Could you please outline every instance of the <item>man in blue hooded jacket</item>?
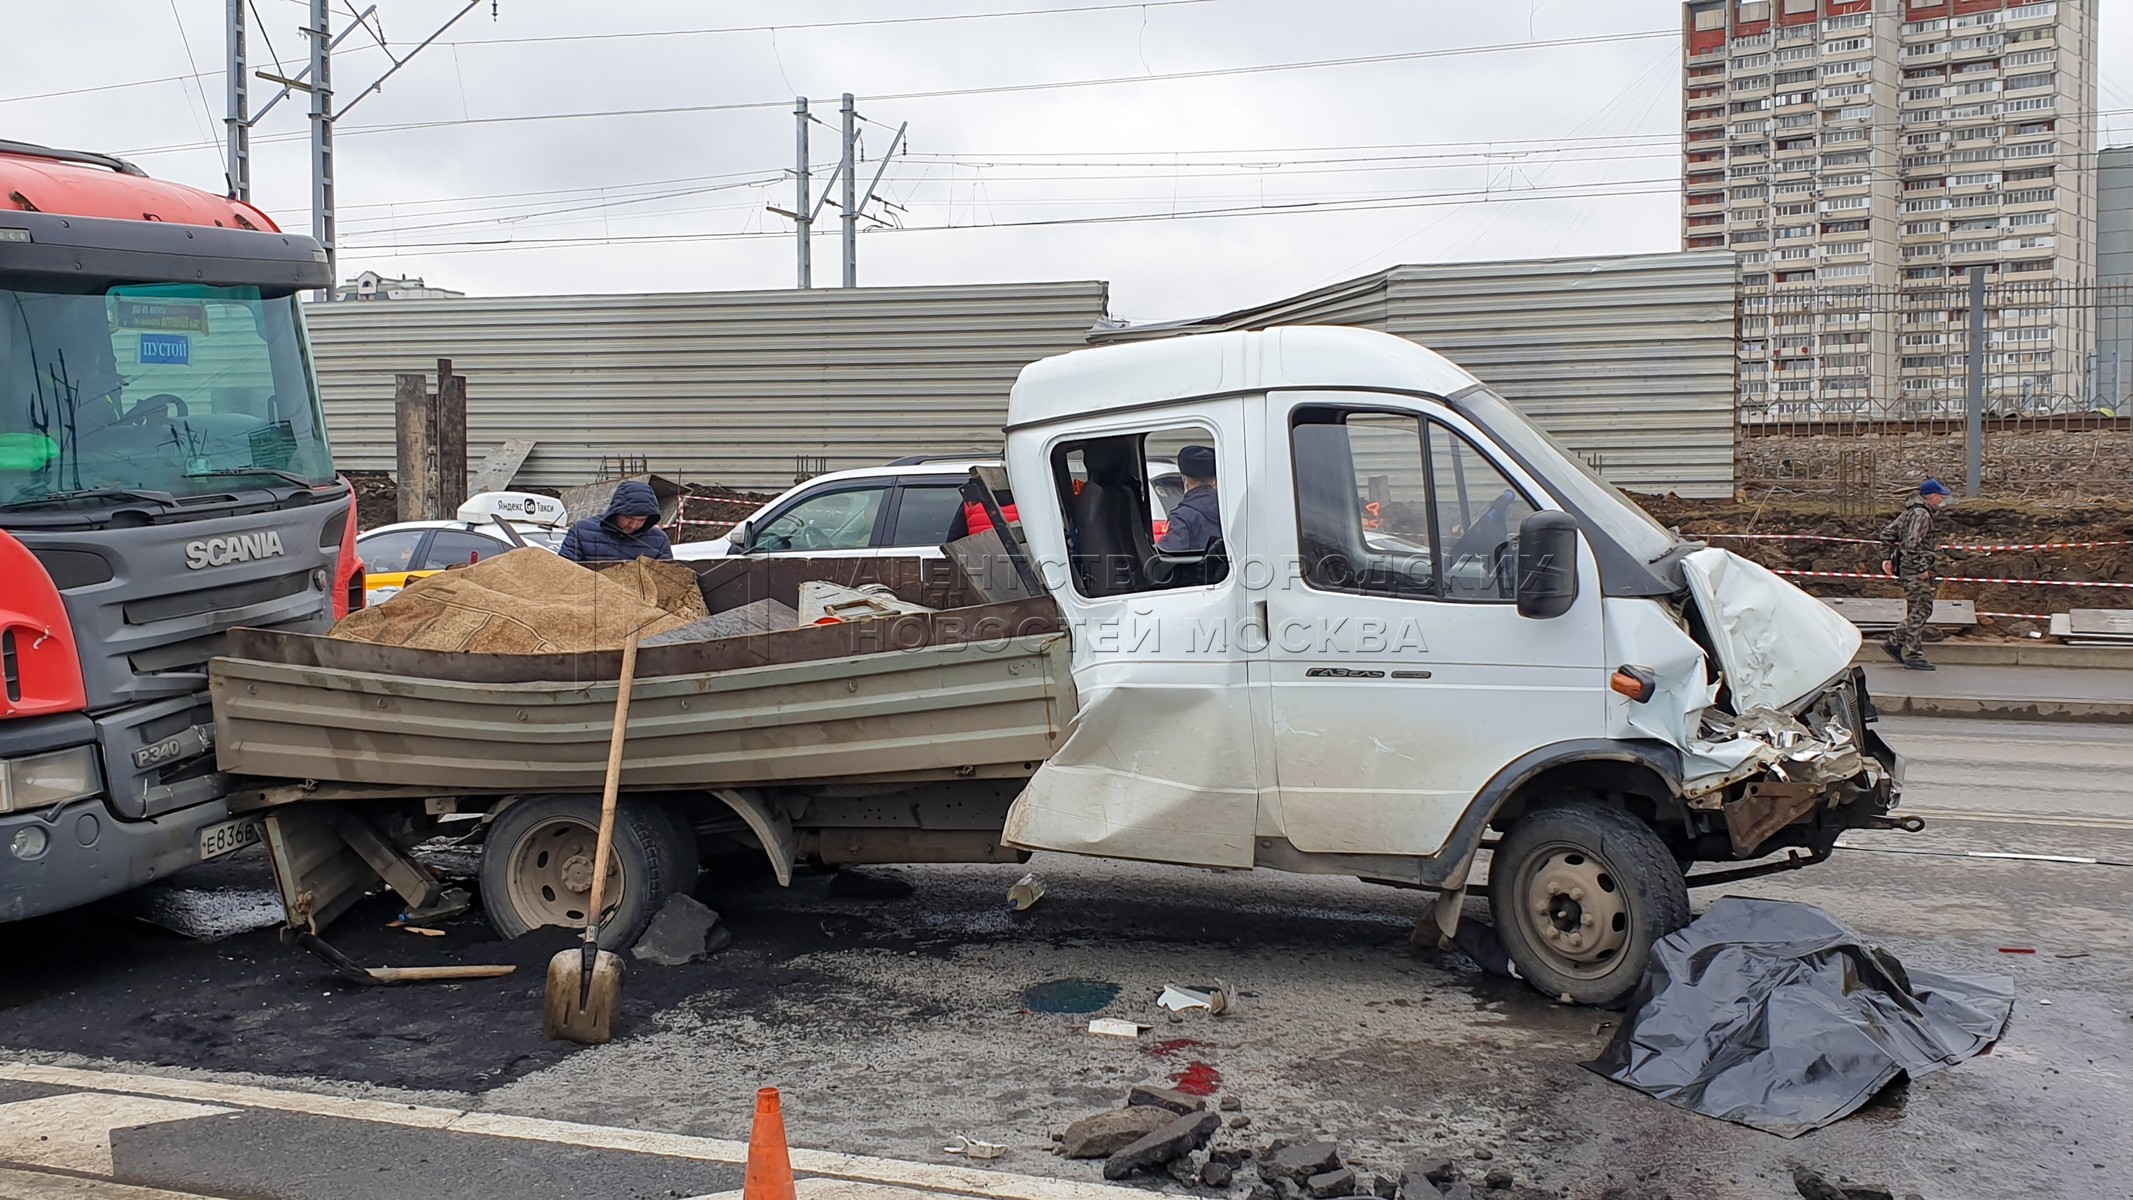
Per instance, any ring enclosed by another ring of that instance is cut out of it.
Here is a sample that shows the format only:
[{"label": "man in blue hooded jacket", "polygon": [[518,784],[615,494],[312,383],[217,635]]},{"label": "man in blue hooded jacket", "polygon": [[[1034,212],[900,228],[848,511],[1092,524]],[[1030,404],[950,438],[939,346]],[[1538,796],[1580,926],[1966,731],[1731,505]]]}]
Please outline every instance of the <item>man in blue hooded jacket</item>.
[{"label": "man in blue hooded jacket", "polygon": [[575,563],[631,561],[641,557],[672,559],[671,541],[657,523],[661,514],[656,494],[647,483],[626,480],[618,486],[605,513],[600,518],[587,518],[574,523],[559,547],[560,556]]}]

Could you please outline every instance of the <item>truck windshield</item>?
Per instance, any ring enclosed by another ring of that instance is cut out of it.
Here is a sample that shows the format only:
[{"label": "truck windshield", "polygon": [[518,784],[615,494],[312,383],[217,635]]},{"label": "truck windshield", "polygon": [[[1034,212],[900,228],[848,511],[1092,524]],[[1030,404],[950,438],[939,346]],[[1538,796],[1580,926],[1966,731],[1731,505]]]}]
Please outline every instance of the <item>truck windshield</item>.
[{"label": "truck windshield", "polygon": [[258,288],[187,285],[118,286],[84,293],[11,286],[0,278],[0,506],[32,506],[41,498],[88,492],[162,493],[174,497],[228,492],[238,487],[330,483],[334,474],[296,296],[263,296]]},{"label": "truck windshield", "polygon": [[1625,550],[1644,562],[1655,562],[1672,551],[1678,543],[1674,535],[1576,455],[1517,411],[1508,401],[1484,388],[1472,388],[1454,397],[1454,403],[1556,491],[1565,505],[1599,526]]}]

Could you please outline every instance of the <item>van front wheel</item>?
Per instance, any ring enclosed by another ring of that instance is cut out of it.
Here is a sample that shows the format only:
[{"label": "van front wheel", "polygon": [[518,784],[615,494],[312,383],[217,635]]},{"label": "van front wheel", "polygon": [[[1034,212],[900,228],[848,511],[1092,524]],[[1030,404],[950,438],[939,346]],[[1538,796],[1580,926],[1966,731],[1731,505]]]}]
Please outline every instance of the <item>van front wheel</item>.
[{"label": "van front wheel", "polygon": [[1666,845],[1648,825],[1620,809],[1575,801],[1536,809],[1513,827],[1494,851],[1489,876],[1491,910],[1502,945],[1523,976],[1542,992],[1592,1006],[1611,1006],[1625,1000],[1639,982],[1656,941],[1688,924],[1692,916],[1683,875]]}]

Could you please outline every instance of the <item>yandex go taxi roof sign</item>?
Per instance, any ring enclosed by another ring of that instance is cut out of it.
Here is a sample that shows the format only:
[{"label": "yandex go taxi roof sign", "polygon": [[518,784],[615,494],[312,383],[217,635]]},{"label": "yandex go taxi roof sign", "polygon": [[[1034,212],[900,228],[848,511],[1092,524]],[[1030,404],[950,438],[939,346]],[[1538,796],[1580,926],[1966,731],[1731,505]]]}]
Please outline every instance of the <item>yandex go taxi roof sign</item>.
[{"label": "yandex go taxi roof sign", "polygon": [[566,510],[560,500],[532,493],[514,492],[488,492],[475,495],[461,505],[456,514],[458,520],[471,523],[487,523],[497,516],[509,521],[551,527],[560,526],[566,522]]}]

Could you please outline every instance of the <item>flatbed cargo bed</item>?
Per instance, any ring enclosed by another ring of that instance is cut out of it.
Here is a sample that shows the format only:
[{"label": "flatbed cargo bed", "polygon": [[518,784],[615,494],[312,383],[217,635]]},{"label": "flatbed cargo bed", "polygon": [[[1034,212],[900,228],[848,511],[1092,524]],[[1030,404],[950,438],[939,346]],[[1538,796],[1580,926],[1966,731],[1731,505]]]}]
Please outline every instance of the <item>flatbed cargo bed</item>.
[{"label": "flatbed cargo bed", "polygon": [[[714,614],[767,596],[788,602],[802,579],[886,584],[904,600],[949,605],[936,611],[645,648],[640,654],[621,783],[632,790],[1027,777],[1056,749],[1076,711],[1066,627],[1049,598],[978,604],[959,579],[944,580],[917,560],[724,560],[698,566]],[[299,781],[321,796],[385,787],[398,794],[462,795],[599,790],[606,764],[620,652],[537,655],[450,653],[242,629],[210,667],[220,768],[264,781]]]}]

